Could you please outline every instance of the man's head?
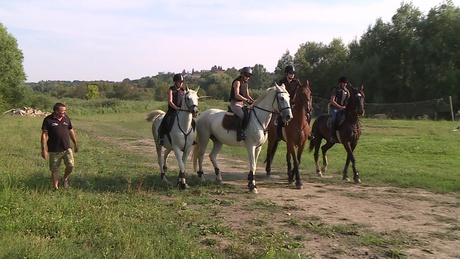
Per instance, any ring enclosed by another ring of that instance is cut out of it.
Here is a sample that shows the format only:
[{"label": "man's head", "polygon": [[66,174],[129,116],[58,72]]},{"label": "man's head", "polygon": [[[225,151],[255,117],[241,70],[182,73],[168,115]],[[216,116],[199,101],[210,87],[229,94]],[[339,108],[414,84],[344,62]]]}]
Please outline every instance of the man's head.
[{"label": "man's head", "polygon": [[53,107],[54,116],[57,118],[61,118],[65,116],[66,114],[66,105],[62,103],[56,103]]}]

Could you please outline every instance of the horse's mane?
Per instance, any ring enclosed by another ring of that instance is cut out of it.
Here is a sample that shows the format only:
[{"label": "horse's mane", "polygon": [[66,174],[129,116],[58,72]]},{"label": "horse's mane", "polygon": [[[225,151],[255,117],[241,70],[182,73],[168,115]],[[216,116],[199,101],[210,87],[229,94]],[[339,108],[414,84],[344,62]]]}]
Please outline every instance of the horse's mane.
[{"label": "horse's mane", "polygon": [[258,105],[261,101],[262,100],[264,99],[267,94],[268,96],[268,93],[272,90],[277,88],[276,84],[275,86],[273,86],[267,89],[263,92],[262,93],[254,102],[254,105]]}]

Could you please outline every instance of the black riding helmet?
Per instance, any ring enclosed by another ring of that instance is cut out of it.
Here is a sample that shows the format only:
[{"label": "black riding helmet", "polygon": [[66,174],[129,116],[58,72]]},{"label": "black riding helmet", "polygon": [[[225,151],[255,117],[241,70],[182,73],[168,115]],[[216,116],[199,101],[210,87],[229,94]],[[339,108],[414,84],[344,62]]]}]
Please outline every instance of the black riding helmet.
[{"label": "black riding helmet", "polygon": [[251,67],[243,67],[241,73],[243,74],[247,74],[252,75],[253,72]]},{"label": "black riding helmet", "polygon": [[339,83],[348,83],[348,81],[347,77],[343,76],[339,78]]},{"label": "black riding helmet", "polygon": [[295,74],[295,70],[293,66],[289,65],[287,66],[286,67],[284,72],[286,73]]},{"label": "black riding helmet", "polygon": [[175,82],[180,81],[184,81],[184,79],[182,75],[183,74],[175,74],[173,78],[174,83]]}]

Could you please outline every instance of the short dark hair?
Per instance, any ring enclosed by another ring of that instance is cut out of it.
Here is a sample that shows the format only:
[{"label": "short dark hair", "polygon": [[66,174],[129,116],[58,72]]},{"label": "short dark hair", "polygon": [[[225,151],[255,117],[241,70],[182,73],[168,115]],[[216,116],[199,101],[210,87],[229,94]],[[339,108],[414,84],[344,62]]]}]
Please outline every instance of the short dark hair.
[{"label": "short dark hair", "polygon": [[56,103],[53,107],[53,111],[57,111],[62,107],[66,107],[66,105],[62,103]]}]

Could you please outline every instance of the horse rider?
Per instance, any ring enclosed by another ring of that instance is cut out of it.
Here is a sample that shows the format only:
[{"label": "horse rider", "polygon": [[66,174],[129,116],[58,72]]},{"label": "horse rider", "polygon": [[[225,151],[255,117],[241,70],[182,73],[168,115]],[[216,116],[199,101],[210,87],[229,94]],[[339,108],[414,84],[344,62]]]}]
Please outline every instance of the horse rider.
[{"label": "horse rider", "polygon": [[337,142],[336,133],[337,124],[338,124],[341,117],[342,113],[346,108],[347,103],[350,96],[350,93],[347,87],[348,80],[345,76],[339,77],[338,85],[332,88],[331,93],[330,106],[330,114],[332,119],[331,124],[331,137],[330,142],[335,143]]},{"label": "horse rider", "polygon": [[243,130],[243,126],[244,110],[243,112],[244,102],[251,104],[255,101],[250,95],[249,90],[249,86],[248,82],[253,73],[252,68],[248,67],[243,67],[241,73],[232,83],[229,101],[230,103],[230,108],[233,113],[237,116],[237,141],[245,140],[245,135]]},{"label": "horse rider", "polygon": [[[301,87],[301,83],[299,79],[295,77],[295,68],[291,65],[287,65],[284,70],[285,74],[285,78],[284,76],[279,82],[279,86],[280,85],[284,84],[287,91],[288,91],[290,98],[290,104],[292,108],[294,105],[295,95],[298,88]],[[306,109],[306,118],[308,123],[310,124],[311,116],[311,111],[310,107],[305,107]],[[278,119],[278,133],[281,133],[282,123],[281,119],[279,117]],[[308,140],[310,140],[314,138],[313,134],[310,131],[310,135],[308,136]],[[307,79],[307,83],[308,85],[308,81]]]},{"label": "horse rider", "polygon": [[159,127],[158,132],[159,140],[158,145],[164,145],[164,138],[163,140],[165,134],[169,133],[170,129],[171,121],[176,115],[181,106],[183,97],[185,94],[185,90],[182,86],[184,81],[182,74],[175,74],[173,78],[174,86],[169,87],[168,94],[168,109]]}]

